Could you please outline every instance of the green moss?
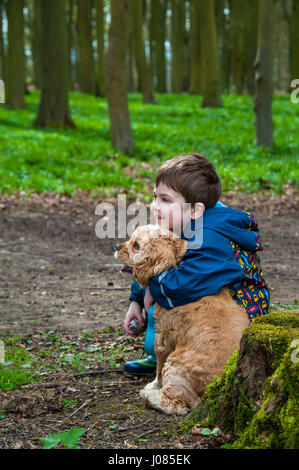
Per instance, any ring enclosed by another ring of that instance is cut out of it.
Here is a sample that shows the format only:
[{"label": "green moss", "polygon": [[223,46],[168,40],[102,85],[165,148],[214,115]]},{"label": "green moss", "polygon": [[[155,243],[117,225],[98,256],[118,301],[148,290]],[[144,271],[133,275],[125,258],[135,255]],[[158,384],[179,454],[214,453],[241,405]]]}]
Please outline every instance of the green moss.
[{"label": "green moss", "polygon": [[268,322],[257,321],[246,329],[242,337],[248,340],[257,340],[273,358],[272,365],[274,370],[279,364],[291,341],[296,338],[299,338],[299,327],[295,328],[291,327],[290,325],[286,326],[275,325]]},{"label": "green moss", "polygon": [[254,325],[266,324],[270,324],[276,326],[296,328],[299,328],[299,316],[298,312],[291,312],[285,311],[283,312],[272,312],[268,315],[261,317],[257,318],[254,323]]},{"label": "green moss", "polygon": [[233,448],[248,448],[295,449],[299,447],[299,429],[297,424],[299,413],[299,363],[295,363],[291,361],[292,347],[289,346],[279,366],[272,376],[267,379],[266,385],[263,394],[262,406],[257,412],[246,429],[232,445]]},{"label": "green moss", "polygon": [[[232,448],[268,448],[272,449],[281,448],[290,449],[299,447],[299,429],[297,424],[299,413],[299,361],[296,353],[299,346],[293,339],[299,339],[299,314],[294,312],[277,312],[258,319],[244,331],[241,344],[242,349],[241,354],[238,349],[231,357],[227,363],[223,373],[208,386],[202,401],[188,416],[181,424],[181,429],[186,433],[196,424],[209,427],[218,426],[224,431],[236,437]],[[264,358],[269,375],[264,381],[258,380],[255,384],[254,393],[249,394],[245,363],[248,368],[248,375],[251,381],[255,379],[255,363],[252,359],[256,350]],[[243,360],[243,371],[239,366]]]}]

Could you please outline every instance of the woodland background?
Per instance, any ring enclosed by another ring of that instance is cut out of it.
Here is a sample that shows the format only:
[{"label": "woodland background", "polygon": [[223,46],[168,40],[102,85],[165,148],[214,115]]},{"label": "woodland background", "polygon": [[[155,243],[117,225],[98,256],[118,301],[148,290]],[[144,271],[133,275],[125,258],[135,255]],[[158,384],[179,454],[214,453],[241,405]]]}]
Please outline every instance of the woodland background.
[{"label": "woodland background", "polygon": [[[290,361],[298,336],[298,251],[299,109],[298,96],[299,64],[299,0],[0,0],[0,78],[5,84],[5,103],[0,104],[0,339],[5,345],[5,362],[0,364],[0,448],[37,448],[46,447],[182,449],[227,447],[248,448],[298,448],[298,362]],[[95,206],[103,200],[117,204],[117,195],[124,194],[132,200],[150,202],[157,169],[166,159],[187,152],[201,152],[215,165],[223,186],[221,201],[233,208],[253,211],[261,230],[264,250],[261,254],[263,271],[271,291],[271,313],[246,330],[240,348],[229,362],[224,375],[212,385],[202,405],[185,423],[142,406],[138,393],[148,379],[127,378],[121,373],[124,361],[142,357],[144,337],[133,340],[123,335],[123,320],[129,304],[130,277],[121,277],[113,256],[115,243],[123,240],[95,238]]]}]

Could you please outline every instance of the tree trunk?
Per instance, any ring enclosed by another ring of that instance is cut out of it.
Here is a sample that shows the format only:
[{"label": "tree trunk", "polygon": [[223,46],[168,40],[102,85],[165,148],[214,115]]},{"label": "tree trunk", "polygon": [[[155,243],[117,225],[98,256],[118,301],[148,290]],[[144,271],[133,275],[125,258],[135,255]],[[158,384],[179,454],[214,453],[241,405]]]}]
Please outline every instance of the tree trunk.
[{"label": "tree trunk", "polygon": [[96,8],[96,20],[97,42],[97,56],[96,71],[97,69],[96,78],[96,96],[105,97],[105,82],[104,59],[104,24],[105,20],[103,0],[96,0],[95,4]]},{"label": "tree trunk", "polygon": [[6,106],[11,109],[18,109],[25,108],[25,102],[24,98],[25,88],[25,66],[24,43],[24,28],[23,5],[23,0],[9,0],[6,5],[7,10],[8,30],[8,50],[6,64],[7,70],[5,75],[6,93]]},{"label": "tree trunk", "polygon": [[68,45],[68,49],[69,71],[69,90],[74,90],[75,88],[73,73],[73,68],[74,46],[74,24],[73,20],[74,10],[74,0],[69,0],[68,3],[68,18],[67,27]]},{"label": "tree trunk", "polygon": [[298,338],[299,318],[298,313],[285,312],[273,313],[259,318],[244,331],[239,348],[227,362],[223,374],[210,385],[201,402],[183,421],[181,425],[184,431],[191,430],[192,426],[198,423],[208,422],[209,429],[217,426],[225,433],[236,439],[232,444],[232,448],[249,449],[297,449],[299,444],[298,439],[298,424],[296,418],[298,414],[298,374],[299,370],[298,357]]},{"label": "tree trunk", "polygon": [[91,94],[95,94],[95,75],[92,42],[92,0],[78,0],[78,40],[79,62],[78,64],[79,68],[79,89],[84,93]]},{"label": "tree trunk", "polygon": [[183,76],[182,81],[182,92],[189,92],[190,87],[190,83],[191,75],[190,77],[191,67],[191,36],[190,27],[187,29],[186,24],[190,25],[191,21],[191,5],[189,1],[185,3],[184,14],[184,18],[182,26],[183,33],[183,68],[182,72]]},{"label": "tree trunk", "polygon": [[234,87],[237,94],[242,94],[243,90],[244,64],[244,19],[244,10],[246,6],[243,0],[231,0],[231,59],[232,83]]},{"label": "tree trunk", "polygon": [[256,144],[259,146],[273,146],[273,129],[272,106],[272,100],[273,86],[272,82],[273,68],[273,52],[274,30],[274,0],[264,0],[259,2],[258,35],[258,43],[257,54],[255,62],[255,102],[256,124]]},{"label": "tree trunk", "polygon": [[201,0],[200,5],[200,34],[202,57],[203,92],[203,96],[202,107],[217,107],[222,106],[221,91],[221,80],[220,73],[218,49],[215,13],[215,7],[214,0]]},{"label": "tree trunk", "polygon": [[191,61],[190,84],[190,88],[189,92],[192,94],[198,94],[202,93],[202,84],[201,63],[200,40],[200,13],[199,0],[192,0],[191,5]]},{"label": "tree trunk", "polygon": [[4,49],[3,30],[3,10],[4,6],[3,4],[3,0],[0,0],[0,79],[4,80]]},{"label": "tree trunk", "polygon": [[151,3],[150,32],[151,58],[151,64],[152,74],[156,79],[156,90],[161,93],[165,93],[167,91],[166,76],[166,62],[165,51],[166,29],[166,18],[167,0],[153,0]]},{"label": "tree trunk", "polygon": [[246,45],[244,52],[245,57],[244,59],[245,71],[244,69],[245,77],[245,89],[250,95],[254,95],[255,88],[254,65],[255,60],[257,51],[257,42],[258,4],[258,0],[251,0],[245,3],[245,15],[246,19],[245,23],[244,36],[245,45]]},{"label": "tree trunk", "polygon": [[185,3],[180,0],[172,0],[171,33],[171,51],[172,49],[171,73],[172,93],[181,93],[183,89],[183,73],[184,47],[185,25]]},{"label": "tree trunk", "polygon": [[216,8],[216,25],[218,36],[218,40],[219,58],[221,73],[221,89],[226,93],[228,93],[230,88],[231,80],[230,73],[231,75],[231,60],[230,29],[230,22],[231,20],[229,15],[225,14],[225,10],[228,6],[227,0],[216,0],[215,6]]},{"label": "tree trunk", "polygon": [[132,23],[129,17],[128,30],[128,45],[127,58],[126,71],[127,89],[129,93],[133,93],[135,92],[137,88],[135,84],[136,80],[135,78],[136,74],[134,56],[133,38],[132,29]]},{"label": "tree trunk", "polygon": [[299,44],[299,0],[293,0],[292,12],[291,17],[291,80],[295,79],[299,79],[299,54],[298,50]]},{"label": "tree trunk", "polygon": [[38,115],[34,123],[35,126],[48,127],[75,127],[73,122],[70,116],[68,100],[69,73],[68,68],[69,63],[68,58],[67,32],[66,21],[65,0],[51,0],[51,2],[45,1],[42,2],[42,70],[42,89]]},{"label": "tree trunk", "polygon": [[129,4],[130,8],[131,22],[131,31],[133,42],[133,47],[137,70],[138,78],[138,82],[139,82],[143,99],[143,103],[156,103],[155,99],[152,78],[149,66],[146,59],[144,39],[143,38],[143,3],[139,0],[130,0]]},{"label": "tree trunk", "polygon": [[42,81],[42,55],[41,50],[42,36],[42,32],[41,5],[43,0],[34,0],[34,10],[33,29],[32,50],[33,58],[34,80],[35,86],[40,89]]},{"label": "tree trunk", "polygon": [[275,10],[275,24],[274,55],[274,90],[284,91],[285,92],[289,90],[291,78],[290,67],[290,42],[289,25],[284,13],[283,7],[281,2],[276,2],[274,6]]},{"label": "tree trunk", "polygon": [[106,56],[107,96],[110,120],[112,145],[122,152],[126,153],[130,153],[134,146],[134,141],[131,126],[128,106],[126,84],[126,55],[128,39],[128,0],[110,0],[111,10],[111,20],[109,34],[109,44]]}]

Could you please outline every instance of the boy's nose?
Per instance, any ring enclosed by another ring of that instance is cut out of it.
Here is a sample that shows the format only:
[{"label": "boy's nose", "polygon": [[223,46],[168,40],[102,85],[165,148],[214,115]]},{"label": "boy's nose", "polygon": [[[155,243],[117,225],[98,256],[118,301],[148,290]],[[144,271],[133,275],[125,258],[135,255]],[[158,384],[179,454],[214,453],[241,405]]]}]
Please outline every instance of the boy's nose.
[{"label": "boy's nose", "polygon": [[121,250],[122,246],[119,244],[115,246],[115,248],[117,251]]}]

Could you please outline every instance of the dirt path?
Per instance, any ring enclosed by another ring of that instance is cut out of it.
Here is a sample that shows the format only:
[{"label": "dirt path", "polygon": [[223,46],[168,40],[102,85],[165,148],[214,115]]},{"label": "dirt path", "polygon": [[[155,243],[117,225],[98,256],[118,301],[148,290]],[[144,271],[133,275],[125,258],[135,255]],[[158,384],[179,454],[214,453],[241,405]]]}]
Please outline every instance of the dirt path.
[{"label": "dirt path", "polygon": [[[84,330],[92,333],[92,345],[112,344],[119,340],[120,347],[129,348],[122,360],[140,356],[142,342],[133,345],[127,338],[120,338],[124,316],[129,304],[130,277],[120,274],[114,256],[114,247],[118,240],[112,239],[99,240],[95,235],[95,225],[99,217],[93,213],[98,202],[91,200],[83,193],[71,199],[53,195],[33,196],[29,198],[0,195],[0,336],[8,332],[12,334],[30,336],[33,349],[43,342],[45,332],[51,331],[70,342],[76,342]],[[61,430],[74,426],[88,428],[81,441],[81,447],[100,447],[122,448],[139,447],[157,448],[197,446],[181,440],[175,430],[176,419],[145,408],[140,403],[138,391],[149,379],[136,380],[127,378],[117,371],[96,376],[90,375],[74,377],[67,370],[60,370],[46,380],[59,381],[59,385],[52,388],[31,389],[31,397],[37,397],[29,407],[23,403],[24,411],[15,417],[11,412],[3,422],[6,432],[4,437],[0,439],[0,447],[41,447],[39,439],[55,429]],[[291,304],[299,297],[298,290],[299,272],[298,265],[299,209],[298,202],[287,198],[273,199],[227,195],[222,201],[236,208],[253,209],[261,230],[264,250],[261,254],[263,270],[271,289],[271,302],[278,305]],[[67,418],[71,413],[69,409],[57,406],[57,401],[77,392],[76,411],[72,418]],[[18,420],[19,435],[15,430],[15,418]],[[22,392],[14,392],[15,399]]]}]

